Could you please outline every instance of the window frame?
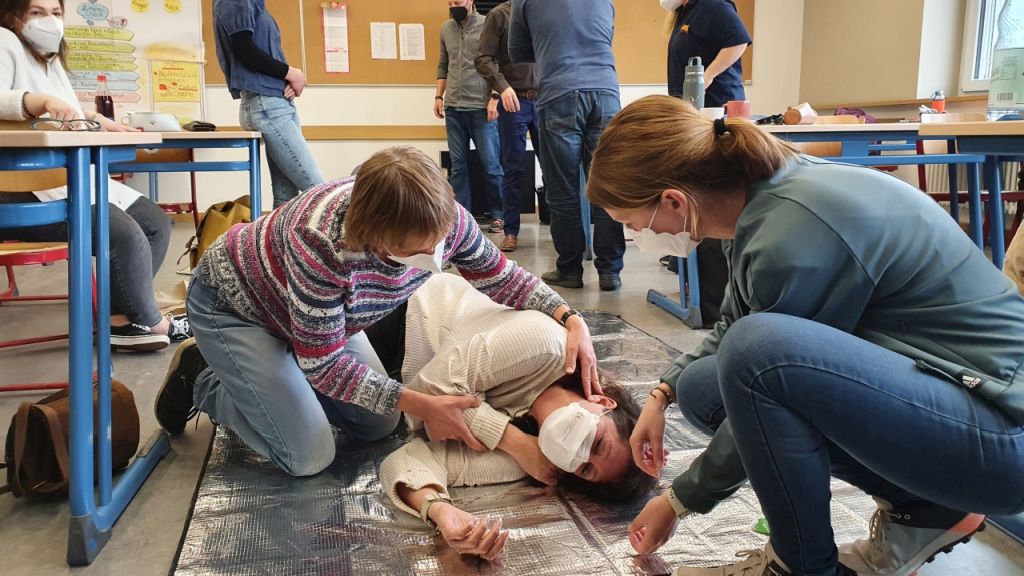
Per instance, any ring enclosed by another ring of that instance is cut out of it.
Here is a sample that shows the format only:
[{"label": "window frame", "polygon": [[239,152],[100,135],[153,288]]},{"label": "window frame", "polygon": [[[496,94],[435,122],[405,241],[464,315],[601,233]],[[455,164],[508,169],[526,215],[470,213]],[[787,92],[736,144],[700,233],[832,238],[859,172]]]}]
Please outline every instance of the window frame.
[{"label": "window frame", "polygon": [[[982,0],[966,0],[964,16],[963,41],[963,48],[961,56],[960,77],[960,93],[969,93],[988,92],[990,82],[988,78],[980,79],[974,78],[975,64],[978,60],[979,36],[982,26]],[[999,14],[995,14],[991,25],[995,26]],[[992,33],[990,42],[994,43],[996,34]]]}]

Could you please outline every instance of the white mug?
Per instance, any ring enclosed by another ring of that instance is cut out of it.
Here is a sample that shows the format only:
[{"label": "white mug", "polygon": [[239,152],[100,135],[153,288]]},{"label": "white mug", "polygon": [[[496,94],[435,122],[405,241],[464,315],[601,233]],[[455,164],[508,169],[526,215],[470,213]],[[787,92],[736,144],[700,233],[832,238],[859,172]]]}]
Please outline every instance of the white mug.
[{"label": "white mug", "polygon": [[164,112],[138,111],[140,112],[128,112],[127,116],[121,118],[121,123],[127,126],[149,132],[176,132],[181,131],[181,127],[175,115]]},{"label": "white mug", "polygon": [[700,114],[710,119],[716,119],[725,117],[725,107],[706,107],[704,108],[700,108]]}]

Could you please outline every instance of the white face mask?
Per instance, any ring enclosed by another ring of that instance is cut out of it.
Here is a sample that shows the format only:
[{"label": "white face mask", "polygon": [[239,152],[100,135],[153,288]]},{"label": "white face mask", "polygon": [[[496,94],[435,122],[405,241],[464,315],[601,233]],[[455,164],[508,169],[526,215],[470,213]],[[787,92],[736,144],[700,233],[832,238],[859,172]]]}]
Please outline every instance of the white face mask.
[{"label": "white face mask", "polygon": [[600,416],[583,408],[577,401],[551,413],[540,428],[538,439],[540,450],[551,462],[564,471],[573,473],[589,459]]},{"label": "white face mask", "polygon": [[666,233],[656,233],[650,228],[660,207],[660,203],[656,208],[647,227],[639,231],[634,231],[624,226],[624,231],[627,238],[632,238],[637,244],[640,251],[647,253],[667,254],[680,257],[687,257],[701,242],[692,238],[690,232]]},{"label": "white face mask", "polygon": [[442,272],[444,245],[444,239],[435,246],[433,254],[416,254],[409,256],[396,256],[391,254],[389,249],[386,249],[390,259],[398,263],[414,268],[437,274]]},{"label": "white face mask", "polygon": [[44,54],[52,54],[59,51],[64,32],[64,22],[58,17],[51,15],[29,20],[25,23],[22,29],[22,35],[35,49]]},{"label": "white face mask", "polygon": [[673,12],[681,6],[683,5],[683,0],[660,0],[660,4],[663,9],[669,12]]}]

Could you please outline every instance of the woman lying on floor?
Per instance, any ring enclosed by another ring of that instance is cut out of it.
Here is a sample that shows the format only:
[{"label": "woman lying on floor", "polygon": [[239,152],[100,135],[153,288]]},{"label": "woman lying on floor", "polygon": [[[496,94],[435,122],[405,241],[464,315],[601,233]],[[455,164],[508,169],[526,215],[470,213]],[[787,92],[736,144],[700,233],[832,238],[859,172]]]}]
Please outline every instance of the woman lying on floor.
[{"label": "woman lying on floor", "polygon": [[[603,395],[584,396],[578,370],[567,376],[564,371],[566,332],[541,312],[515,310],[492,302],[463,279],[447,273],[432,276],[403,306],[365,332],[391,376],[402,376],[405,387],[433,395],[473,395],[482,400],[480,406],[463,412],[470,431],[489,451],[476,453],[458,441],[428,442],[421,434],[382,461],[379,479],[396,506],[438,528],[450,546],[459,552],[494,559],[501,553],[508,535],[499,520],[490,524],[456,507],[448,494],[447,486],[473,486],[515,481],[530,476],[549,485],[557,484],[562,472],[570,472],[560,483],[601,500],[624,499],[650,490],[656,482],[632,463],[628,441],[640,409],[624,387],[603,384]],[[422,431],[422,422],[410,418],[413,431]]]}]

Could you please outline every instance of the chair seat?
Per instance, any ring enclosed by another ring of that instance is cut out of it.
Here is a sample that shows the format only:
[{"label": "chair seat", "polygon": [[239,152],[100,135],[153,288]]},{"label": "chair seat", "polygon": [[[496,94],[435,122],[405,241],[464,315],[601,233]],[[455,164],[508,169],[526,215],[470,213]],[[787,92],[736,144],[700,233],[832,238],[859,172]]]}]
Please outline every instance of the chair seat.
[{"label": "chair seat", "polygon": [[0,242],[0,266],[13,266],[49,263],[68,259],[68,244],[61,242]]}]

